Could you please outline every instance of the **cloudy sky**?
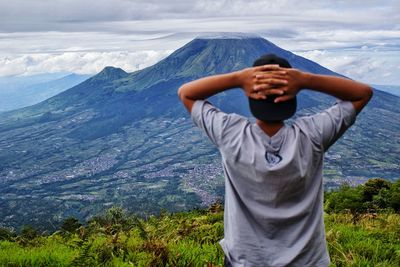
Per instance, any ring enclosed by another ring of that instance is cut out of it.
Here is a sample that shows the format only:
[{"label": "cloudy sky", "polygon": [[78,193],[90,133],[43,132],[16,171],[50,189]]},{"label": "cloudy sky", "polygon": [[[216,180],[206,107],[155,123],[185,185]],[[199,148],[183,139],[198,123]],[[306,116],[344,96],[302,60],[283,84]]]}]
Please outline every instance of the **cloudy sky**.
[{"label": "cloudy sky", "polygon": [[198,35],[209,32],[235,32],[256,33],[283,48],[315,61],[333,70],[364,82],[378,84],[400,85],[400,1],[394,0],[370,1],[366,0],[342,1],[326,1],[310,0],[298,1],[218,0],[186,1],[172,0],[168,1],[106,0],[0,0],[0,76],[33,74],[55,72],[95,73],[109,65],[122,68],[129,72],[154,64]]}]

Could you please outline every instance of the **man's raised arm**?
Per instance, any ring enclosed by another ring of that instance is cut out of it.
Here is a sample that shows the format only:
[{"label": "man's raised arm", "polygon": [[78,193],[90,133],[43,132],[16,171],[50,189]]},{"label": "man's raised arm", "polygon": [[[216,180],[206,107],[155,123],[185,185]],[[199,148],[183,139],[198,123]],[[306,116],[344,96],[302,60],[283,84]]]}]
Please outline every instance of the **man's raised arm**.
[{"label": "man's raised arm", "polygon": [[[225,74],[222,74],[205,77],[197,80],[192,81],[181,86],[178,91],[178,94],[185,107],[191,112],[193,105],[195,101],[205,99],[223,91],[234,88],[242,88],[247,96],[257,99],[265,98],[267,95],[274,94],[282,94],[284,91],[274,88],[287,84],[287,81],[281,78],[281,75],[287,73],[283,70],[275,70],[280,66],[274,65],[265,65],[256,67],[246,68],[242,70]],[[265,80],[261,84],[265,86],[262,94],[254,91],[254,83],[256,79],[255,77],[257,73],[262,73],[264,70]]]}]

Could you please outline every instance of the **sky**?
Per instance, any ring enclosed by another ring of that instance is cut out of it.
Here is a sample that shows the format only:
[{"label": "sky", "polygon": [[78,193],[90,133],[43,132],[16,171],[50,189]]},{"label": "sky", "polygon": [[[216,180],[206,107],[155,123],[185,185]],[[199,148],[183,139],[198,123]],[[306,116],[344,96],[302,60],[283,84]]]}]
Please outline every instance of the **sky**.
[{"label": "sky", "polygon": [[131,72],[154,64],[197,36],[212,32],[240,32],[257,34],[283,48],[314,61],[332,70],[357,80],[372,84],[400,85],[400,0],[368,1],[370,0],[336,1],[300,0],[296,1],[220,0],[185,1],[173,0],[166,1],[102,0],[0,0],[0,76],[23,75],[64,72],[95,74],[107,66],[119,67]]}]

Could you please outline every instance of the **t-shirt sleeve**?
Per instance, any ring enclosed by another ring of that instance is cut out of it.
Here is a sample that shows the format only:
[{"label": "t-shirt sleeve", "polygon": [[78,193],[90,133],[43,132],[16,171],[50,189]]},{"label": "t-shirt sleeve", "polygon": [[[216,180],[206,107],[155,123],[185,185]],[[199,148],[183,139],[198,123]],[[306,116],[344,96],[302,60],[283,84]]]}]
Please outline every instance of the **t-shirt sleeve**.
[{"label": "t-shirt sleeve", "polygon": [[192,108],[191,115],[192,120],[196,126],[200,128],[218,148],[222,145],[224,138],[227,139],[227,136],[234,134],[234,130],[236,131],[239,127],[234,127],[243,120],[239,115],[233,114],[228,114],[220,110],[214,106],[206,100],[197,100],[194,104]]},{"label": "t-shirt sleeve", "polygon": [[331,145],[335,143],[344,133],[355,121],[356,117],[356,113],[355,109],[353,105],[350,101],[338,101],[335,105],[323,111],[312,116],[306,117],[301,118],[301,123],[306,130],[311,139],[316,145],[321,147],[323,151],[327,151]]}]

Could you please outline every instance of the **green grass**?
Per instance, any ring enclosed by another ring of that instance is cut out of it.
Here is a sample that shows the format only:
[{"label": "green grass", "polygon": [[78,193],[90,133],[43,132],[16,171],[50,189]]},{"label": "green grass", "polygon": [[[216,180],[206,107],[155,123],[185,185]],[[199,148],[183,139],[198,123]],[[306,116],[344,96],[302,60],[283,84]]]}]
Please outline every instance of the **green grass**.
[{"label": "green grass", "polygon": [[19,245],[17,242],[3,241],[0,242],[0,266],[71,266],[71,263],[78,254],[77,250],[69,247],[65,243],[59,236],[51,236],[47,237],[38,237],[34,245],[24,246]]},{"label": "green grass", "polygon": [[325,220],[326,230],[326,235],[332,266],[400,266],[400,215],[396,214],[379,214],[375,217],[371,215],[365,215],[355,226],[352,222],[352,215],[346,214],[332,214],[326,216]]},{"label": "green grass", "polygon": [[[219,209],[211,211],[201,210],[183,213],[164,214],[159,217],[151,217],[146,220],[135,218],[130,221],[129,216],[113,218],[108,221],[102,221],[93,222],[74,233],[64,233],[60,231],[48,236],[40,236],[30,240],[22,241],[22,237],[18,237],[11,241],[0,241],[0,266],[200,266],[223,266],[223,252],[218,243],[223,235],[223,212]],[[383,213],[375,215],[363,215],[355,226],[351,214],[325,214],[326,235],[332,266],[400,266],[400,215],[392,213]]]}]

